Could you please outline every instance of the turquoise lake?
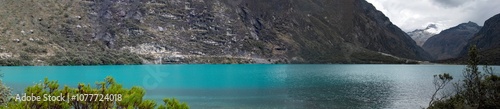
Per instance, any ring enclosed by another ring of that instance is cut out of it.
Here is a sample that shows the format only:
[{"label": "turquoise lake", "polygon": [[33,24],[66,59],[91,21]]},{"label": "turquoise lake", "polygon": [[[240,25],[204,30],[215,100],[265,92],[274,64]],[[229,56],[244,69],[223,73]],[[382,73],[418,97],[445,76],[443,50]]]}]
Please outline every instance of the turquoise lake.
[{"label": "turquoise lake", "polygon": [[[454,81],[460,80],[465,66],[459,65],[262,65],[258,64],[236,65],[208,65],[141,65],[119,66],[34,66],[0,67],[0,72],[4,73],[3,82],[14,89],[14,94],[23,93],[24,88],[40,82],[46,77],[52,80],[57,80],[61,86],[67,85],[75,88],[80,82],[93,84],[97,81],[103,81],[106,76],[113,76],[117,82],[122,84],[127,88],[134,86],[140,86],[146,89],[146,99],[153,99],[160,103],[163,97],[174,97],[182,101],[187,102],[189,106],[195,109],[202,108],[364,108],[417,108],[426,107],[434,88],[432,82],[434,74],[449,73],[455,77]],[[500,67],[493,66],[495,73],[499,72]]]}]

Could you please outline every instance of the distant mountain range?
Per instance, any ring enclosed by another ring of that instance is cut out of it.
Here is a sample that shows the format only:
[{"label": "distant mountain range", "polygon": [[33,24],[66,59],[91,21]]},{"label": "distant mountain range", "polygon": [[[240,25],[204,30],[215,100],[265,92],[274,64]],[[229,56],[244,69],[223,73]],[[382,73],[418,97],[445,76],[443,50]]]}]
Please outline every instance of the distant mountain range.
[{"label": "distant mountain range", "polygon": [[482,28],[475,23],[473,22],[467,22],[469,23],[465,23],[459,24],[460,25],[445,30],[436,35],[433,36],[428,39],[422,47],[429,53],[437,60],[440,60],[454,58],[461,56],[460,53],[465,46],[470,42],[468,42],[478,31]]},{"label": "distant mountain range", "polygon": [[0,65],[82,65],[105,64],[138,64],[151,63],[155,64],[174,63],[409,63],[413,63],[419,60],[432,60],[431,56],[420,47],[403,31],[392,23],[386,16],[365,0],[344,0],[340,1],[322,0],[309,1],[305,0],[207,0],[183,1],[133,0],[99,0],[95,1],[83,0],[76,0],[50,1],[45,2],[28,0],[9,0],[0,4]]},{"label": "distant mountain range", "polygon": [[417,45],[422,46],[423,46],[424,43],[431,37],[437,34],[438,34],[438,28],[435,24],[431,24],[429,25],[424,29],[417,29],[413,31],[409,32],[406,33],[417,43]]}]

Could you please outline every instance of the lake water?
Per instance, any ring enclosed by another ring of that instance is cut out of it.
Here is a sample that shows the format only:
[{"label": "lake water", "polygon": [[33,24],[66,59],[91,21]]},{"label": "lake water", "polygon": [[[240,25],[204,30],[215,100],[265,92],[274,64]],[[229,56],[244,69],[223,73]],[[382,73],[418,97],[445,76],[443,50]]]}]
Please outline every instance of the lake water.
[{"label": "lake water", "polygon": [[[163,97],[174,97],[189,104],[193,108],[313,108],[417,108],[426,107],[434,88],[432,83],[433,75],[447,72],[455,77],[454,81],[459,80],[465,66],[457,65],[257,65],[248,65],[144,65],[122,66],[31,66],[9,67],[0,67],[0,72],[4,72],[3,82],[14,89],[14,94],[23,93],[24,88],[42,81],[46,76],[51,80],[57,80],[61,86],[67,85],[75,88],[81,82],[93,84],[97,81],[102,81],[107,76],[113,76],[117,82],[128,88],[135,86],[143,86],[147,91],[145,98],[157,100],[159,103]],[[496,73],[500,67],[494,66]]]}]

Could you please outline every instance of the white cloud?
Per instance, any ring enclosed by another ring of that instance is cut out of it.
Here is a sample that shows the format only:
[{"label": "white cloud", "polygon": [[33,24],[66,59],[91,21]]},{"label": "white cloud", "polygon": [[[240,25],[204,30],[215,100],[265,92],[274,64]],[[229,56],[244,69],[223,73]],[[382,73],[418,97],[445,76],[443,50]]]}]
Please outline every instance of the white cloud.
[{"label": "white cloud", "polygon": [[461,23],[465,23],[470,21],[483,25],[484,21],[493,16],[500,13],[500,2],[497,0],[366,0],[373,4],[376,8],[384,13],[394,24],[398,26],[405,31],[411,31],[417,29],[422,29],[426,27],[430,24],[436,24],[439,30],[443,30],[457,25]]}]

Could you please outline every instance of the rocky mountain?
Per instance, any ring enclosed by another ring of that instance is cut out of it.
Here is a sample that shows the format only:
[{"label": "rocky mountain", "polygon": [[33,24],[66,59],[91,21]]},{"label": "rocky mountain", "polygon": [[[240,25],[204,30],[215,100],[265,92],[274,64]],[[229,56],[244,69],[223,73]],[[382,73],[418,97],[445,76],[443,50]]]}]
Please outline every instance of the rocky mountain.
[{"label": "rocky mountain", "polygon": [[389,19],[369,3],[364,0],[345,0],[341,1],[319,0],[314,1],[302,0],[255,0],[251,1],[235,0],[188,0],[184,1],[176,0],[165,1],[153,0],[46,0],[42,1],[22,0],[0,0],[0,62],[4,65],[75,65],[108,64],[173,63],[405,63],[409,60],[428,60],[432,57],[420,47],[403,31],[391,23]]},{"label": "rocky mountain", "polygon": [[438,28],[435,24],[431,24],[429,25],[424,29],[417,29],[413,31],[409,32],[406,33],[418,44],[416,45],[418,45],[422,47],[425,42],[431,37],[437,34],[438,30]]},{"label": "rocky mountain", "polygon": [[462,49],[461,53],[464,57],[467,53],[468,49],[468,47],[472,45],[476,45],[476,46],[479,50],[483,60],[481,61],[490,64],[494,64],[499,65],[500,63],[500,14],[498,14],[494,16],[485,21],[483,28],[480,29],[478,33],[473,36],[469,41],[468,45]]},{"label": "rocky mountain", "polygon": [[482,27],[473,22],[467,22],[469,23],[465,23],[459,24],[460,25],[445,30],[436,35],[433,36],[428,39],[423,46],[423,48],[437,60],[441,60],[446,59],[459,57],[462,50],[468,43],[469,39],[471,39],[481,28]]}]

